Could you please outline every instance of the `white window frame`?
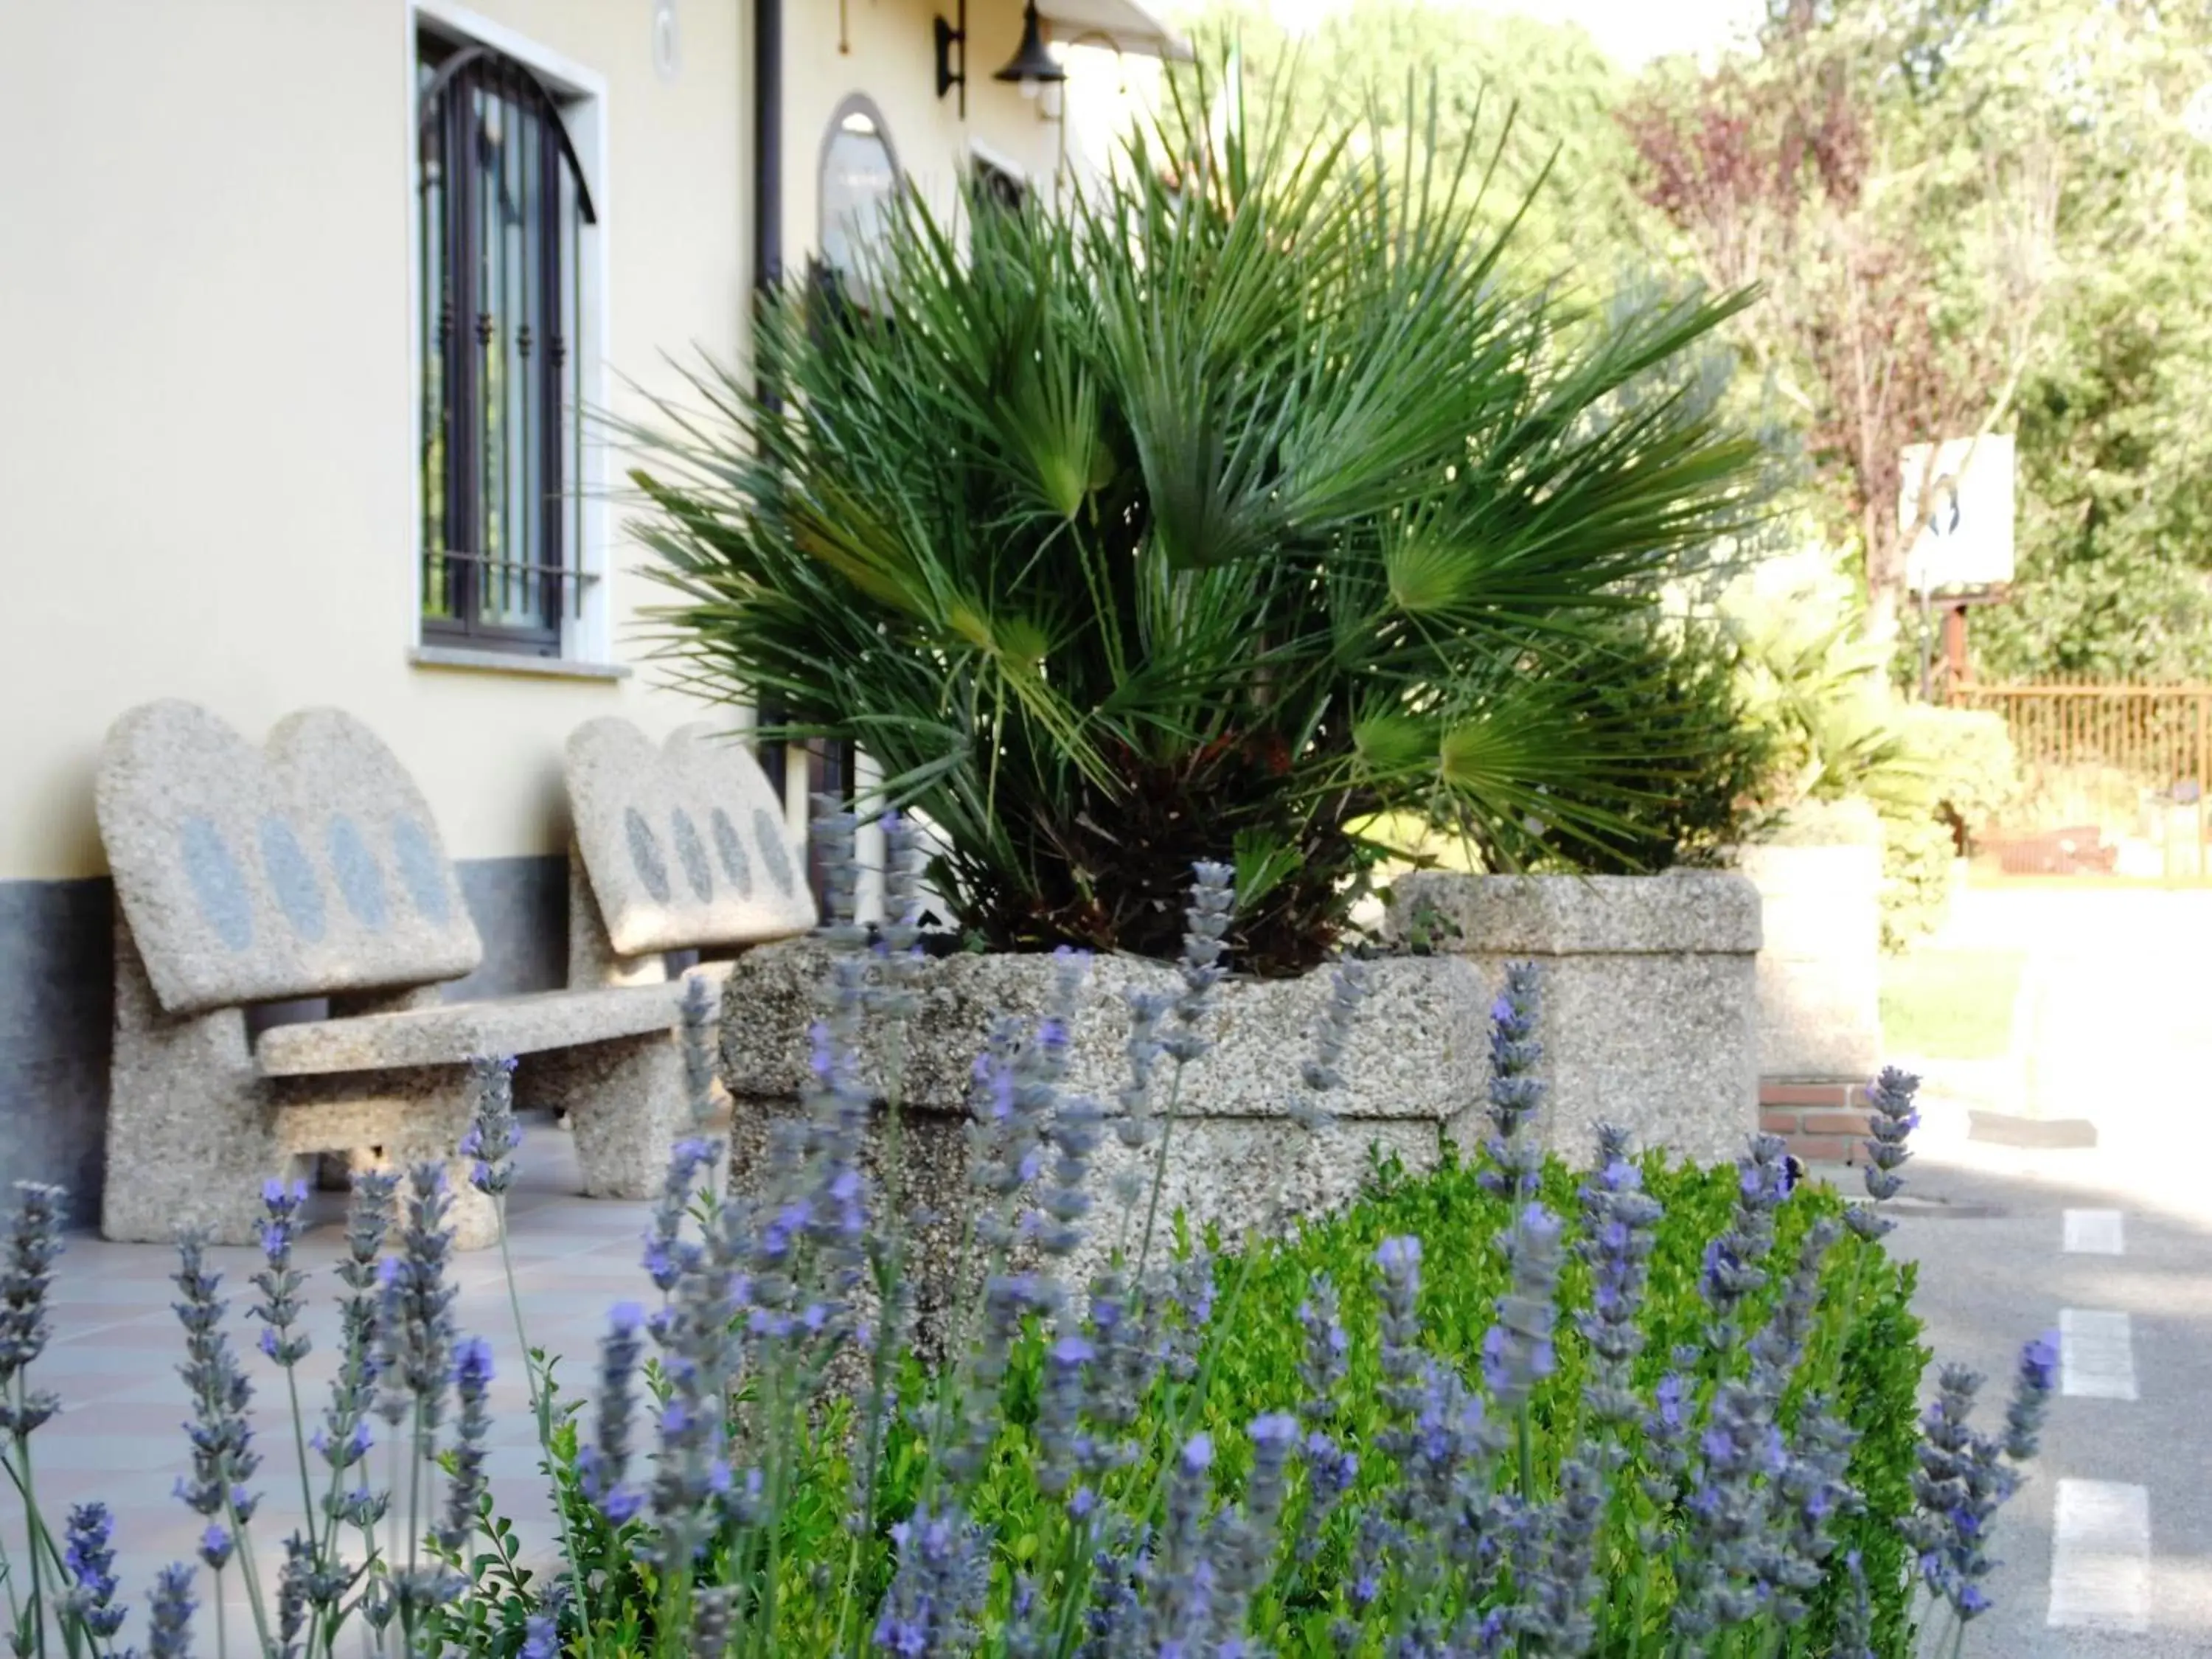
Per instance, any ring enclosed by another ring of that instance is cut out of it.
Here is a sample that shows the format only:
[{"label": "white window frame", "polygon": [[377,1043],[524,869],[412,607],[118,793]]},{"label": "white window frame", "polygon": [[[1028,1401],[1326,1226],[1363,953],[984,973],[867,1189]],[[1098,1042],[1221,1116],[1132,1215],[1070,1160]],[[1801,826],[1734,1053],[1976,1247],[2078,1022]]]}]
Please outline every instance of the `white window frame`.
[{"label": "white window frame", "polygon": [[604,76],[495,21],[446,0],[412,0],[404,8],[407,172],[406,258],[410,374],[407,388],[412,537],[419,541],[424,508],[421,471],[422,389],[426,349],[417,321],[421,315],[422,254],[418,206],[422,185],[417,99],[419,36],[425,32],[490,48],[531,69],[558,100],[597,218],[579,239],[579,372],[583,404],[573,416],[580,424],[581,477],[566,486],[580,492],[580,540],[573,555],[580,580],[580,603],[564,607],[560,656],[553,659],[427,645],[422,630],[424,568],[422,547],[413,547],[409,562],[410,658],[420,665],[477,667],[538,675],[578,670],[617,672],[612,624],[612,543],[606,442],[592,431],[592,411],[606,407],[605,370],[611,322],[607,249],[613,216],[608,159],[608,82]]}]

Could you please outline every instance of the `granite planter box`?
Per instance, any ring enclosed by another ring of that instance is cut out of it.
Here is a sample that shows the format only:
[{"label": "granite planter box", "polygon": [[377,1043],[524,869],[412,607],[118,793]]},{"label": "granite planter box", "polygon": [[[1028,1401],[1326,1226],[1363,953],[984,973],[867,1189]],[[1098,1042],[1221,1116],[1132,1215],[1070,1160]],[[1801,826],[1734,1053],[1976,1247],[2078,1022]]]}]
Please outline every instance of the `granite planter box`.
[{"label": "granite planter box", "polygon": [[[1488,995],[1477,964],[1454,957],[1378,960],[1341,1069],[1346,1085],[1324,1101],[1336,1121],[1315,1136],[1291,1121],[1290,1109],[1331,978],[1327,970],[1292,981],[1226,981],[1206,1029],[1214,1048],[1186,1070],[1176,1106],[1160,1218],[1180,1209],[1232,1235],[1339,1206],[1356,1193],[1375,1152],[1395,1154],[1411,1169],[1431,1166],[1448,1137],[1462,1142],[1476,1129],[1486,1066]],[[902,1154],[903,1196],[933,1213],[920,1240],[918,1292],[925,1340],[944,1310],[965,1194],[967,1092],[974,1063],[995,1017],[1040,1014],[1054,971],[1046,955],[962,954],[926,963],[905,1053]],[[735,963],[724,990],[720,1043],[722,1073],[733,1101],[734,1177],[742,1182],[776,1115],[798,1110],[826,957],[818,943],[797,941],[752,950]],[[1087,1000],[1073,1030],[1065,1093],[1091,1097],[1112,1114],[1127,1077],[1127,989],[1171,991],[1180,983],[1173,967],[1130,957],[1095,958]],[[1092,1243],[1075,1266],[1079,1281],[1122,1233],[1122,1211],[1109,1193],[1112,1171],[1129,1156],[1109,1129],[1095,1164]],[[1166,1101],[1164,1067],[1154,1111]]]},{"label": "granite planter box", "polygon": [[1532,960],[1544,969],[1540,1073],[1548,1086],[1536,1127],[1546,1145],[1573,1162],[1590,1156],[1595,1123],[1609,1121],[1631,1131],[1639,1146],[1657,1146],[1703,1163],[1736,1157],[1757,1126],[1760,1040],[1756,968],[1761,940],[1760,898],[1749,879],[1732,872],[1680,871],[1651,877],[1479,877],[1439,872],[1413,873],[1395,883],[1389,929],[1401,939],[1418,928],[1433,950],[1468,963],[1493,991],[1508,961]]},{"label": "granite planter box", "polygon": [[1764,940],[1758,970],[1762,1075],[1784,1081],[1867,1080],[1880,1068],[1882,1046],[1879,1007],[1882,844],[1881,823],[1869,803],[1847,801],[1801,807],[1776,841],[1744,849],[1740,866],[1758,890],[1764,913]]}]

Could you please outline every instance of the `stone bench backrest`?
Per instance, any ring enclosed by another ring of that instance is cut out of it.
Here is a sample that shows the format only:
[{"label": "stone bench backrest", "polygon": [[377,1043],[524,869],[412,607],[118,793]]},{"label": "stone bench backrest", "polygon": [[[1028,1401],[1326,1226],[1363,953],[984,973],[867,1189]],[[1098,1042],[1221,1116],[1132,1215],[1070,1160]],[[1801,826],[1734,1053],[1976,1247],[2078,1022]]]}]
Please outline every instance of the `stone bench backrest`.
[{"label": "stone bench backrest", "polygon": [[707,722],[686,726],[658,747],[629,720],[608,716],[586,723],[568,740],[566,772],[578,847],[613,949],[621,957],[756,943],[803,933],[815,925],[817,913],[805,879],[803,850],[788,832],[781,803],[743,742]]},{"label": "stone bench backrest", "polygon": [[108,732],[96,787],[96,811],[121,908],[159,1002],[172,1014],[344,992],[428,984],[465,975],[481,962],[482,945],[427,802],[397,758],[367,726],[337,709],[309,709],[284,719],[259,750],[220,719],[192,704],[171,699],[131,709]]}]

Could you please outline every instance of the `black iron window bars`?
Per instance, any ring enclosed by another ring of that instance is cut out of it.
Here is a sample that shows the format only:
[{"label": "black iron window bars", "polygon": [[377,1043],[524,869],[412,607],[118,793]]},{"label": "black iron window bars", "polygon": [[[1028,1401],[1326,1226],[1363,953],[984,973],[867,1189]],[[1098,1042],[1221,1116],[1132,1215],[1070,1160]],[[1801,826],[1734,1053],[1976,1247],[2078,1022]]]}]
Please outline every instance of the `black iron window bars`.
[{"label": "black iron window bars", "polygon": [[581,351],[584,236],[597,221],[587,184],[556,99],[531,70],[487,47],[423,36],[418,53],[421,422],[422,628],[425,640],[550,656],[561,653],[564,620],[579,617],[592,575],[582,569]]}]

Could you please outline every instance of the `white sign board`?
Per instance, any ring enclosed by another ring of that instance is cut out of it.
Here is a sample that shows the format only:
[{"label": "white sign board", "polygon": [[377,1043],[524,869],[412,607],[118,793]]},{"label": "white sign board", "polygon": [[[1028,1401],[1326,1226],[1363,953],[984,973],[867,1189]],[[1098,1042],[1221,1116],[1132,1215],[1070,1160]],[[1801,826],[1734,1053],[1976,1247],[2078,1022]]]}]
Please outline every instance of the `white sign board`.
[{"label": "white sign board", "polygon": [[[1901,451],[1899,528],[1909,532],[1921,516],[1923,484],[1928,484],[1928,520],[1905,553],[1907,586],[1917,593],[1984,590],[2009,584],[2014,574],[2014,444],[2010,435],[1989,434],[1977,440],[1954,439],[1936,447],[1913,444]],[[1935,469],[1932,484],[1928,483],[1932,447]]]}]

